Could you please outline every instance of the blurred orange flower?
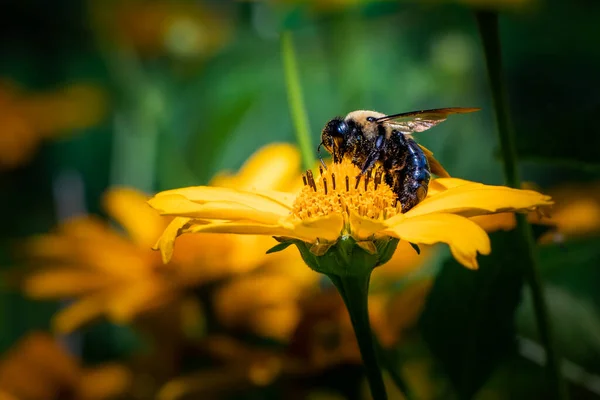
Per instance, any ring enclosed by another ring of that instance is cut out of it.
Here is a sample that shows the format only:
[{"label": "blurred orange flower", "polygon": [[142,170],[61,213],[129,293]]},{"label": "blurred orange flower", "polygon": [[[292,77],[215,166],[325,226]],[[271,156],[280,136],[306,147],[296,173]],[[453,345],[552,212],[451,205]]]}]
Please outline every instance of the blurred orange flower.
[{"label": "blurred orange flower", "polygon": [[58,137],[73,130],[83,129],[98,123],[106,115],[107,107],[106,93],[101,89],[95,86],[83,84],[74,84],[51,91],[38,93],[26,93],[15,86],[7,83],[0,83],[0,169],[16,167],[25,163],[31,158],[42,140]]},{"label": "blurred orange flower", "polygon": [[93,3],[93,16],[97,21],[101,30],[113,40],[125,46],[135,49],[138,54],[145,57],[155,57],[165,55],[169,55],[181,58],[203,58],[211,56],[219,50],[228,42],[231,35],[232,27],[229,16],[211,6],[199,1],[150,1],[140,0],[112,1],[100,0]]},{"label": "blurred orange flower", "polygon": [[0,362],[0,399],[37,400],[60,400],[67,397],[74,400],[98,400],[112,398],[125,393],[131,385],[132,378],[129,370],[119,364],[106,364],[91,368],[85,368],[80,365],[79,361],[65,351],[54,338],[44,333],[38,332],[33,332],[21,339],[4,357]]},{"label": "blurred orange flower", "polygon": [[[61,225],[56,232],[32,239],[26,247],[32,260],[40,266],[24,280],[24,290],[29,296],[40,299],[54,299],[75,298],[75,302],[58,313],[54,319],[54,328],[60,332],[68,332],[102,315],[116,322],[128,322],[140,313],[161,307],[185,295],[188,289],[197,288],[208,283],[219,281],[211,300],[221,323],[232,328],[247,328],[258,334],[285,340],[295,328],[299,315],[297,301],[305,292],[316,285],[318,275],[306,267],[298,254],[291,249],[273,257],[267,257],[265,252],[277,242],[268,237],[208,234],[189,235],[177,244],[181,248],[168,266],[162,263],[158,252],[152,252],[151,247],[172,219],[158,216],[146,203],[147,196],[132,189],[116,188],[107,192],[104,201],[105,210],[127,231],[125,235],[95,217],[76,218]],[[300,162],[297,150],[292,145],[274,144],[259,151],[235,174],[221,174],[214,179],[215,184],[265,188],[281,188],[290,176],[297,176]]]}]

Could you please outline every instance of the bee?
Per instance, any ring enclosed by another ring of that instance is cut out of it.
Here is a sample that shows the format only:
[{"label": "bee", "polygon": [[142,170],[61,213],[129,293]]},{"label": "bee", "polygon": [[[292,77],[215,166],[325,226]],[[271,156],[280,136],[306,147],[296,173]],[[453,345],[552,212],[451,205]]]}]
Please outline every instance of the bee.
[{"label": "bee", "polygon": [[376,175],[383,172],[384,180],[396,195],[403,213],[409,210],[425,198],[432,173],[440,177],[448,177],[449,175],[439,162],[433,157],[433,153],[416,142],[412,137],[413,133],[425,131],[446,120],[450,114],[477,112],[480,108],[442,108],[387,115],[373,111],[360,110],[351,112],[344,118],[340,117],[334,118],[327,123],[322,131],[321,142],[318,148],[319,157],[323,163],[320,151],[321,145],[332,155],[334,163],[339,163],[345,158],[349,160],[361,170],[356,179],[356,188],[364,174],[368,180],[376,167]]}]

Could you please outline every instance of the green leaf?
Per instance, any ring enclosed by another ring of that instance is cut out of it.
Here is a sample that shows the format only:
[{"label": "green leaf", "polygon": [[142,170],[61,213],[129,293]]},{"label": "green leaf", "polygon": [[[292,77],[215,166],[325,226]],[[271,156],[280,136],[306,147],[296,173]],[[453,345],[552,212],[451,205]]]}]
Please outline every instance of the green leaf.
[{"label": "green leaf", "polygon": [[516,353],[514,316],[521,297],[521,290],[524,284],[520,261],[524,258],[525,247],[519,240],[517,231],[492,233],[492,255],[479,257],[480,269],[475,271],[466,269],[453,259],[446,261],[437,277],[425,307],[420,323],[422,334],[435,357],[439,360],[460,398],[471,398],[485,382],[496,367],[505,357]]}]

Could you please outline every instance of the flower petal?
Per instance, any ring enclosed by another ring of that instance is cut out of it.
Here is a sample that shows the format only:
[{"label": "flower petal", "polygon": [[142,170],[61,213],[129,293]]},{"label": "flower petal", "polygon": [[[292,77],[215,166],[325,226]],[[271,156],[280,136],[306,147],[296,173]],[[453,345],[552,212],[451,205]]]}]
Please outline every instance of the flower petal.
[{"label": "flower petal", "polygon": [[286,220],[281,222],[285,227],[289,227],[293,226],[293,233],[309,238],[312,238],[313,243],[316,239],[324,239],[331,242],[336,241],[339,237],[344,225],[344,220],[342,214],[330,214],[325,216],[310,218],[306,218],[301,220],[291,217]]},{"label": "flower petal", "polygon": [[[57,262],[89,267],[113,276],[124,277],[135,277],[148,272],[148,260],[145,258],[147,254],[115,231],[110,229],[109,225],[97,219],[88,217],[73,219],[61,224],[58,234],[46,234],[29,240],[26,246],[29,255],[35,258],[50,259]],[[122,268],[123,263],[127,264],[127,268]]]},{"label": "flower petal", "polygon": [[181,234],[181,230],[192,220],[191,218],[179,217],[175,217],[171,222],[164,231],[153,248],[155,250],[160,250],[162,258],[163,263],[168,263],[171,259],[173,255],[175,239]]},{"label": "flower petal", "polygon": [[351,232],[353,237],[358,241],[367,239],[371,237],[375,234],[383,230],[387,227],[386,223],[384,221],[376,220],[366,217],[361,216],[354,210],[350,208],[349,220]]},{"label": "flower petal", "polygon": [[403,215],[410,217],[440,212],[458,214],[468,217],[496,212],[515,211],[524,211],[533,209],[537,207],[549,206],[553,204],[550,197],[534,191],[515,189],[502,186],[492,186],[475,183],[468,183],[453,188],[427,198]]},{"label": "flower petal", "polygon": [[289,182],[295,179],[299,180],[300,160],[300,155],[298,150],[294,145],[283,143],[275,143],[263,147],[253,154],[240,169],[239,173],[233,175],[225,174],[218,175],[211,182],[211,186],[220,186],[252,191],[255,190],[284,190],[288,188]]},{"label": "flower petal", "polygon": [[[180,195],[164,195],[153,199],[149,202],[152,206],[160,210],[162,215],[168,215],[210,220],[212,219],[225,220],[250,220],[266,224],[272,224],[277,222],[283,215],[287,215],[290,212],[285,208],[282,214],[275,213],[268,210],[262,210],[253,208],[248,206],[233,202],[212,202],[201,204],[187,200],[186,198]],[[280,204],[275,206],[281,208]]]},{"label": "flower petal", "polygon": [[472,269],[478,268],[476,253],[489,254],[491,250],[489,238],[483,229],[468,219],[457,215],[437,213],[409,218],[405,218],[383,232],[391,236],[417,244],[432,244],[440,242],[448,244],[454,257],[463,265]]},{"label": "flower petal", "polygon": [[86,368],[80,376],[77,388],[77,393],[75,398],[82,399],[101,399],[116,398],[120,395],[123,395],[132,384],[133,378],[131,371],[124,366],[112,363],[110,364],[103,364],[99,366],[91,368]]},{"label": "flower petal", "polygon": [[261,235],[278,236],[283,236],[298,239],[313,243],[318,239],[323,239],[329,241],[334,241],[338,238],[343,227],[343,216],[336,214],[332,214],[327,216],[310,219],[300,220],[294,218],[282,219],[279,224],[275,225],[260,224],[253,221],[217,222],[202,224],[192,224],[189,228],[185,228],[181,233],[197,233],[201,232]]},{"label": "flower petal", "polygon": [[133,189],[124,187],[110,189],[104,196],[103,203],[104,207],[107,211],[127,232],[133,241],[137,243],[141,248],[147,249],[151,247],[164,228],[168,221],[158,215],[147,203],[148,196],[143,193]]},{"label": "flower petal", "polygon": [[[149,201],[150,205],[157,209],[161,210],[160,204],[159,200],[164,196],[179,195],[192,202],[202,204],[212,202],[236,203],[242,205],[258,210],[284,214],[283,213],[289,212],[289,208],[285,207],[276,201],[271,199],[267,196],[252,192],[220,187],[200,186],[169,190],[159,193]],[[171,210],[165,209],[165,213]]]},{"label": "flower petal", "polygon": [[34,298],[65,298],[78,296],[98,290],[107,287],[115,282],[113,276],[83,269],[63,268],[58,269],[42,270],[28,275],[25,280],[23,289],[27,296]]},{"label": "flower petal", "polygon": [[439,178],[435,179],[430,182],[428,190],[427,197],[430,197],[439,193],[455,187],[461,186],[465,184],[476,183],[471,181],[455,178],[448,177],[446,178]]},{"label": "flower petal", "polygon": [[85,324],[102,315],[106,309],[106,301],[110,293],[102,292],[87,296],[77,301],[55,314],[52,321],[53,329],[60,334],[66,334],[71,332]]},{"label": "flower petal", "polygon": [[107,305],[107,312],[109,317],[116,323],[123,323],[131,321],[137,315],[143,312],[167,303],[171,300],[174,293],[169,283],[160,279],[153,279],[151,278],[134,282],[121,290],[110,298]]}]

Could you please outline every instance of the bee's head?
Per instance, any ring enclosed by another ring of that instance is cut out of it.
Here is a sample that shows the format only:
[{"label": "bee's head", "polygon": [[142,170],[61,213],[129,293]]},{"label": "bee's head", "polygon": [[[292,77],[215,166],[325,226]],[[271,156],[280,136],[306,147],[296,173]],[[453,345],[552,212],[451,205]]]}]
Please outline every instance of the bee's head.
[{"label": "bee's head", "polygon": [[321,142],[325,149],[332,154],[335,160],[342,157],[345,143],[351,130],[351,128],[347,122],[341,117],[336,117],[328,122],[323,129],[321,137]]}]

